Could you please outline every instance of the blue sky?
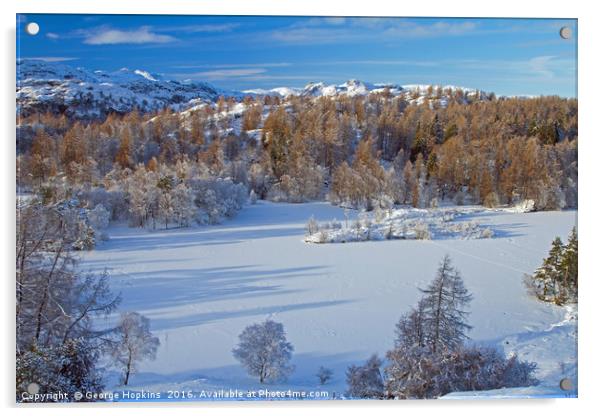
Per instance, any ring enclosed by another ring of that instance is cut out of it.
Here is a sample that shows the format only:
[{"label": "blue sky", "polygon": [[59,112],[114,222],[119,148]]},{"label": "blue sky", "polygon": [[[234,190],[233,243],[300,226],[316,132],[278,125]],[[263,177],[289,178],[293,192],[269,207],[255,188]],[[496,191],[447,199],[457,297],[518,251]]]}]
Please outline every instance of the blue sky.
[{"label": "blue sky", "polygon": [[[573,19],[461,19],[431,18],[347,18],[222,16],[80,15],[41,15],[17,15],[17,50],[20,58],[36,58],[94,69],[114,71],[124,67],[158,73],[169,79],[206,81],[220,87],[230,89],[269,88],[281,86],[301,87],[310,82],[341,83],[351,78],[374,83],[387,82],[402,84],[448,84],[477,88],[503,95],[545,95],[576,96],[577,21]],[[41,29],[37,36],[28,36],[24,30],[27,22],[37,22]],[[558,33],[562,26],[571,27],[574,37],[570,40],[563,40]]]}]

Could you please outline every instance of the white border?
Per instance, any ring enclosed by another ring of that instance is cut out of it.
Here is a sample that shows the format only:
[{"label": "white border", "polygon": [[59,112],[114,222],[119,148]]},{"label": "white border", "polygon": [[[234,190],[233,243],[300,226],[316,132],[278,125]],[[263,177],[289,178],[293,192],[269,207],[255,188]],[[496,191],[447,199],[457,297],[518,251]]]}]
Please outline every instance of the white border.
[{"label": "white border", "polygon": [[[171,0],[167,1],[111,0],[89,2],[69,0],[16,0],[10,4],[2,3],[2,84],[0,96],[2,120],[2,163],[0,169],[2,177],[2,246],[0,250],[3,269],[3,332],[0,398],[4,407],[9,407],[9,413],[29,414],[35,410],[30,407],[19,409],[14,407],[14,323],[13,319],[14,291],[14,201],[15,131],[14,127],[15,37],[15,13],[22,13],[223,14],[410,16],[473,17],[554,17],[579,19],[579,47],[580,155],[579,159],[580,187],[579,215],[581,248],[579,348],[579,376],[580,398],[576,400],[510,400],[502,401],[377,403],[373,402],[323,403],[271,403],[211,404],[203,403],[176,407],[178,414],[231,414],[270,415],[344,412],[350,415],[364,415],[369,412],[396,414],[407,412],[423,414],[504,415],[528,412],[550,415],[588,414],[595,407],[600,387],[600,308],[598,299],[601,295],[599,266],[596,255],[599,251],[600,219],[600,176],[602,131],[600,77],[600,21],[593,2],[557,1],[528,2],[524,0],[504,0],[496,2],[456,0],[394,2],[381,0],[358,1],[354,0],[306,0],[302,1],[268,0],[225,0],[217,1]],[[61,415],[74,413],[105,414],[109,408],[112,414],[130,414],[139,411],[149,415],[162,415],[175,413],[170,405],[119,406],[110,404],[106,406],[84,407],[49,406],[39,409],[45,413]]]}]

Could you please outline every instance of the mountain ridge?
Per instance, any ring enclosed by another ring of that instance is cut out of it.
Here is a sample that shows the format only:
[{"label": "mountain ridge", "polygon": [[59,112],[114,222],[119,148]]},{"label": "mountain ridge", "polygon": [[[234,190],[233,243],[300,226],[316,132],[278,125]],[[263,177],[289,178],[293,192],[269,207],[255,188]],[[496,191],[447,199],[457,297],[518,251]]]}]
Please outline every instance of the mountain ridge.
[{"label": "mountain ridge", "polygon": [[465,102],[469,99],[488,100],[492,94],[476,89],[454,86],[382,83],[370,83],[352,79],[340,84],[327,84],[323,82],[311,82],[300,88],[282,86],[270,89],[250,89],[239,91],[221,89],[205,82],[195,81],[181,81],[166,79],[161,75],[138,69],[123,68],[112,72],[75,67],[66,64],[32,59],[17,60],[17,112],[22,115],[46,111],[64,113],[73,118],[99,118],[113,112],[124,113],[137,109],[143,112],[156,111],[168,107],[180,112],[203,103],[216,102],[220,96],[241,100],[246,96],[276,96],[282,98],[293,96],[309,97],[364,96],[387,91],[393,96],[403,96],[409,103],[422,104],[425,100],[436,101],[446,107],[451,96],[461,90],[461,101]]}]

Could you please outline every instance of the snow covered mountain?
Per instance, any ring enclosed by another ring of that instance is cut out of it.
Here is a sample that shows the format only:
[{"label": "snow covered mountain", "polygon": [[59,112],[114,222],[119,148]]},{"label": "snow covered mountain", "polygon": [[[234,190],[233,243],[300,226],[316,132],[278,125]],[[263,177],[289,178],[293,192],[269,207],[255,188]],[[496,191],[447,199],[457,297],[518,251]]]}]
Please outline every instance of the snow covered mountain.
[{"label": "snow covered mountain", "polygon": [[410,101],[416,101],[421,102],[428,98],[437,98],[438,90],[441,96],[440,99],[445,100],[444,96],[461,91],[467,99],[473,98],[483,100],[488,98],[490,94],[481,90],[451,85],[431,85],[413,84],[403,85],[388,83],[377,83],[373,84],[353,79],[339,85],[333,84],[328,85],[322,82],[313,82],[309,83],[303,88],[296,88],[282,87],[270,89],[258,89],[244,90],[243,93],[261,95],[266,95],[279,96],[283,98],[291,95],[296,96],[314,97],[347,95],[351,97],[358,96],[364,96],[376,93],[382,93],[388,89],[389,93],[394,96],[403,96]]},{"label": "snow covered mountain", "polygon": [[182,82],[163,79],[160,75],[152,74],[142,70],[132,70],[124,68],[114,72],[92,71],[82,68],[76,68],[58,63],[50,63],[37,60],[18,60],[17,65],[17,110],[26,115],[34,111],[66,112],[68,116],[79,118],[89,118],[100,117],[111,112],[125,113],[137,108],[143,111],[151,111],[170,106],[176,109],[187,108],[190,102],[214,101],[221,95],[238,97],[239,93],[220,90],[206,83],[198,82]]},{"label": "snow covered mountain", "polygon": [[249,89],[241,92],[222,90],[204,82],[166,80],[162,76],[138,69],[134,70],[123,68],[115,72],[93,71],[64,64],[25,59],[17,61],[17,110],[23,115],[38,112],[64,113],[70,117],[82,119],[103,117],[112,112],[126,113],[136,108],[144,112],[170,107],[178,111],[185,110],[203,103],[215,102],[219,96],[233,97],[240,101],[245,95],[286,97],[291,96],[313,97],[362,96],[388,91],[392,96],[402,96],[411,104],[420,104],[426,101],[446,106],[451,98],[463,103],[475,100],[488,100],[490,95],[480,90],[451,86],[379,84],[371,84],[356,80],[349,80],[340,85],[312,82],[301,88],[282,87],[271,89]]}]

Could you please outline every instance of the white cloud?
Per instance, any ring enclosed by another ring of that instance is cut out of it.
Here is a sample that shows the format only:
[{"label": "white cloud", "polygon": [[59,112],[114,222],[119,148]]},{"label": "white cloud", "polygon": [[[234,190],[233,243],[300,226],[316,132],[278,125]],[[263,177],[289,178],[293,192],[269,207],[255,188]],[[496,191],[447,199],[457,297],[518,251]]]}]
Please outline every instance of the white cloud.
[{"label": "white cloud", "polygon": [[441,21],[430,24],[420,24],[410,21],[401,21],[385,30],[385,35],[403,38],[419,38],[430,37],[455,36],[467,34],[474,31],[477,27],[475,23],[471,21],[459,22],[449,22]]},{"label": "white cloud", "polygon": [[334,26],[340,26],[348,22],[348,19],[344,17],[317,17],[313,18],[310,18],[306,20],[302,20],[292,25],[291,27],[298,27],[319,26],[325,25]]},{"label": "white cloud", "polygon": [[440,66],[441,62],[431,61],[407,60],[350,60],[346,61],[324,61],[307,63],[307,64],[318,65],[363,65],[386,66],[403,66],[426,67],[435,67]]},{"label": "white cloud", "polygon": [[320,43],[329,43],[339,41],[348,41],[353,37],[353,33],[349,29],[329,28],[322,28],[309,27],[305,28],[297,28],[278,30],[271,33],[270,38],[275,41],[286,43],[297,43],[301,44]]},{"label": "white cloud", "polygon": [[124,30],[108,28],[104,27],[88,33],[84,33],[84,43],[91,45],[124,44],[161,44],[173,42],[177,40],[174,36],[158,34],[151,31],[151,27],[147,26],[143,26],[133,30]]},{"label": "white cloud", "polygon": [[241,25],[238,23],[226,23],[224,24],[213,24],[191,25],[174,26],[164,27],[158,27],[154,30],[164,32],[177,32],[200,33],[218,33],[229,32]]},{"label": "white cloud", "polygon": [[37,60],[47,62],[62,62],[76,60],[79,58],[71,57],[62,57],[42,56],[36,56],[34,57],[24,57],[21,59],[33,60]]},{"label": "white cloud", "polygon": [[183,69],[206,68],[254,68],[259,67],[263,68],[276,67],[287,67],[293,64],[286,62],[269,62],[267,63],[246,63],[230,64],[226,63],[222,64],[206,64],[174,65],[173,68]]},{"label": "white cloud", "polygon": [[268,35],[272,40],[285,43],[298,44],[313,44],[347,42],[357,40],[373,41],[384,40],[396,40],[408,38],[417,38],[458,36],[476,33],[477,24],[472,21],[455,22],[441,21],[430,23],[417,22],[400,18],[313,18],[306,21],[299,22],[287,27],[273,31]]},{"label": "white cloud", "polygon": [[185,74],[180,74],[189,78],[202,78],[212,80],[219,80],[242,77],[261,74],[266,72],[266,68],[238,68],[234,69],[221,69]]},{"label": "white cloud", "polygon": [[54,40],[59,39],[60,36],[57,34],[52,32],[48,32],[47,34],[46,32],[46,37],[50,38],[48,39],[52,39]]},{"label": "white cloud", "polygon": [[533,58],[529,60],[528,65],[530,69],[535,75],[547,78],[554,78],[554,73],[550,67],[556,57],[554,56],[539,56]]},{"label": "white cloud", "polygon": [[571,59],[547,55],[545,56],[536,56],[529,59],[521,60],[479,60],[475,59],[467,60],[461,60],[441,61],[447,66],[461,70],[477,70],[491,74],[496,73],[502,73],[507,76],[512,77],[523,77],[520,79],[527,79],[535,81],[558,79],[564,77],[572,77],[575,69],[575,61]]}]

